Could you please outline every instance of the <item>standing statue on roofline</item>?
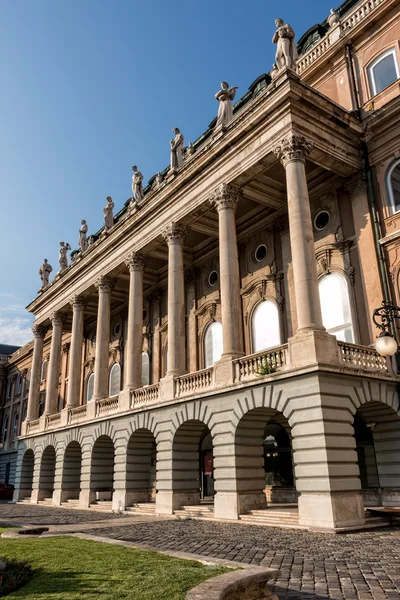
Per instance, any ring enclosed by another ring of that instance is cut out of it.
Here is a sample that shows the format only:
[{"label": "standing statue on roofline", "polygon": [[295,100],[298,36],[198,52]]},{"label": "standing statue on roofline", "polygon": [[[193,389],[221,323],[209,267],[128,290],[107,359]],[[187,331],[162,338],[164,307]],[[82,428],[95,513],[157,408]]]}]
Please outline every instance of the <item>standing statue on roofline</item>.
[{"label": "standing statue on roofline", "polygon": [[180,169],[183,163],[183,155],[182,155],[184,140],[184,136],[180,132],[179,128],[174,128],[172,132],[176,135],[170,142],[170,171],[171,173],[175,172]]},{"label": "standing statue on roofline", "polygon": [[142,183],[143,179],[143,175],[138,169],[136,165],[131,168],[133,172],[132,181],[132,191],[133,195],[131,203],[131,206],[136,206],[142,202],[144,198],[143,185]]},{"label": "standing statue on roofline", "polygon": [[107,204],[103,210],[104,218],[104,224],[105,232],[107,233],[113,226],[114,222],[113,211],[114,207],[114,203],[111,196],[107,196],[106,198]]},{"label": "standing statue on roofline", "polygon": [[281,18],[276,18],[275,23],[277,29],[273,37],[272,42],[277,45],[276,55],[275,58],[278,71],[288,68],[295,72],[296,69],[296,61],[298,57],[297,49],[295,41],[295,33],[289,24],[285,24]]},{"label": "standing statue on roofline", "polygon": [[87,248],[87,236],[88,226],[85,220],[81,220],[81,226],[79,230],[79,239],[78,243],[80,248],[81,253],[85,252]]},{"label": "standing statue on roofline", "polygon": [[68,260],[67,253],[70,249],[71,251],[71,246],[63,241],[61,243],[60,241],[59,258],[59,264],[60,268],[59,272],[61,272],[65,270],[68,266]]},{"label": "standing statue on roofline", "polygon": [[46,258],[45,257],[44,261],[39,270],[39,274],[41,278],[42,284],[42,288],[46,287],[49,283],[49,276],[52,271],[52,267],[51,266],[48,262]]},{"label": "standing statue on roofline", "polygon": [[215,97],[219,104],[218,116],[215,128],[216,129],[219,127],[226,127],[233,118],[233,109],[232,102],[234,99],[236,94],[237,86],[229,88],[229,84],[226,82],[221,82],[221,90],[216,93]]}]

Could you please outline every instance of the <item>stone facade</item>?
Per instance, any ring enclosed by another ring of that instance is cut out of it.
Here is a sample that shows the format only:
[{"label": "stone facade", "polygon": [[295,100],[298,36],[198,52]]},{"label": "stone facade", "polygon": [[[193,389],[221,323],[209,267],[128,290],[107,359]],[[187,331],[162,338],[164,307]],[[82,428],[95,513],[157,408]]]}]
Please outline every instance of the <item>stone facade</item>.
[{"label": "stone facade", "polygon": [[[350,102],[368,91],[353,77],[376,56],[400,38],[393,1],[356,4],[337,20],[333,17],[324,37],[299,56],[296,73],[286,68],[252,86],[246,102],[240,100],[231,120],[222,130],[209,131],[191,145],[179,170],[161,174],[145,188],[141,206],[127,207],[115,217],[113,226],[103,232],[42,290],[28,308],[35,315],[34,340],[10,358],[7,368],[9,380],[29,372],[29,393],[18,443],[13,436],[13,450],[17,455],[15,500],[30,497],[33,504],[49,498],[55,506],[72,500],[87,508],[95,502],[110,502],[116,512],[138,503],[154,503],[158,514],[170,514],[181,507],[213,499],[215,517],[234,520],[247,511],[266,508],[271,502],[298,501],[301,525],[331,530],[363,526],[365,503],[400,505],[399,419],[396,369],[372,348],[376,334],[371,315],[385,297],[397,298],[397,267],[396,232],[381,240],[377,221],[389,200],[380,190],[378,162],[384,170],[399,139],[395,108],[398,102],[398,80],[385,88],[386,102],[371,111]],[[6,396],[3,415],[9,415],[20,398]],[[347,96],[333,93],[346,73]],[[363,54],[366,40],[375,40],[375,53]]]}]

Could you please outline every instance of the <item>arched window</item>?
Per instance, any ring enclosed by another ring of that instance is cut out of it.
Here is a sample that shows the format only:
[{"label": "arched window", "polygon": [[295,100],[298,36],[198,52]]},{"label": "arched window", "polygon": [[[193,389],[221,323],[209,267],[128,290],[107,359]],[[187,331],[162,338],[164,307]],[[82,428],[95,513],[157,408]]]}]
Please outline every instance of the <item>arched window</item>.
[{"label": "arched window", "polygon": [[266,300],[259,303],[253,312],[252,319],[252,350],[254,353],[277,346],[281,344],[280,324],[278,307],[272,300]]},{"label": "arched window", "polygon": [[27,416],[27,401],[24,401],[23,406],[22,417],[22,421],[25,421]]},{"label": "arched window", "polygon": [[390,207],[392,212],[396,212],[400,211],[400,159],[392,164],[389,168],[386,177],[388,194]]},{"label": "arched window", "polygon": [[9,379],[7,383],[6,396],[7,399],[11,398],[12,392],[12,386],[13,384],[12,379]]},{"label": "arched window", "polygon": [[31,369],[29,369],[26,376],[25,391],[25,393],[28,393],[30,388],[31,374]]},{"label": "arched window", "polygon": [[319,289],[323,324],[329,333],[335,335],[338,340],[354,343],[354,336],[347,282],[343,276],[337,273],[333,273],[323,276],[319,283]]},{"label": "arched window", "polygon": [[205,368],[211,367],[214,363],[220,359],[223,351],[222,326],[220,322],[215,321],[209,324],[206,330],[204,337],[204,364]]},{"label": "arched window", "polygon": [[87,403],[91,401],[93,396],[94,390],[94,373],[91,373],[88,378],[86,388],[86,401]]},{"label": "arched window", "polygon": [[8,414],[5,418],[4,422],[3,431],[3,442],[6,442],[8,437],[9,418]]},{"label": "arched window", "polygon": [[120,363],[115,363],[112,367],[109,374],[109,397],[119,394],[120,390],[121,372]]},{"label": "arched window", "polygon": [[368,73],[371,91],[373,96],[377,94],[394,82],[400,77],[400,73],[395,50],[396,49],[392,48],[385,51],[372,62],[368,68]]},{"label": "arched window", "polygon": [[22,376],[20,373],[17,378],[16,390],[16,394],[21,394],[22,388]]},{"label": "arched window", "polygon": [[13,428],[12,435],[12,439],[15,440],[18,434],[18,428],[19,414],[17,411],[14,416]]},{"label": "arched window", "polygon": [[45,358],[42,362],[41,375],[41,381],[45,381],[46,380],[47,370],[47,361]]},{"label": "arched window", "polygon": [[38,417],[39,419],[42,415],[44,411],[44,402],[45,401],[41,400],[38,405]]},{"label": "arched window", "polygon": [[145,386],[149,385],[150,381],[150,371],[149,356],[146,352],[142,352],[142,385]]}]

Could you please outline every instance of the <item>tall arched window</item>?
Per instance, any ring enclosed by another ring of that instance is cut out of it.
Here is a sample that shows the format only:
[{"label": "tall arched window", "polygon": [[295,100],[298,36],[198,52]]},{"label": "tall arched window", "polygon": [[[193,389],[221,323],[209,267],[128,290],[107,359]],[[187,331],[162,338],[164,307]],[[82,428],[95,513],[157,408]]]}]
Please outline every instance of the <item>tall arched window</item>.
[{"label": "tall arched window", "polygon": [[25,393],[28,393],[30,388],[31,374],[31,370],[30,368],[27,372],[26,378],[25,389]]},{"label": "tall arched window", "polygon": [[42,362],[41,375],[41,381],[45,381],[46,380],[47,370],[47,361],[45,358]]},{"label": "tall arched window", "polygon": [[9,379],[7,382],[6,397],[7,399],[11,398],[12,392],[12,387],[13,383],[12,379]]},{"label": "tall arched window", "polygon": [[120,363],[115,363],[112,367],[109,374],[109,397],[119,394],[120,390],[121,372]]},{"label": "tall arched window", "polygon": [[387,186],[390,208],[393,213],[400,211],[400,159],[396,161],[389,167],[386,178]]},{"label": "tall arched window", "polygon": [[271,300],[265,300],[258,304],[252,314],[252,350],[254,353],[277,346],[281,345],[281,339],[279,313],[277,305]]},{"label": "tall arched window", "polygon": [[150,371],[149,356],[147,352],[142,352],[142,385],[145,386],[149,385],[150,381]]},{"label": "tall arched window", "polygon": [[223,351],[222,326],[220,322],[214,321],[208,325],[204,338],[204,364],[205,368],[211,367],[214,363],[220,359]]},{"label": "tall arched window", "polygon": [[22,388],[22,376],[20,373],[17,377],[16,389],[16,393],[17,395],[21,394]]},{"label": "tall arched window", "polygon": [[7,415],[5,418],[4,422],[3,431],[3,442],[6,442],[8,437],[9,420],[9,416]]},{"label": "tall arched window", "polygon": [[17,411],[14,416],[13,428],[12,433],[12,439],[15,440],[18,434],[18,430],[19,414]]},{"label": "tall arched window", "polygon": [[91,401],[93,396],[94,390],[94,373],[91,373],[88,378],[86,386],[86,401],[87,403]]},{"label": "tall arched window", "polygon": [[347,282],[343,276],[337,273],[332,273],[322,277],[319,282],[319,289],[323,324],[329,333],[335,335],[338,340],[354,343],[354,335],[349,298]]},{"label": "tall arched window", "polygon": [[400,77],[400,73],[396,55],[396,50],[393,48],[387,50],[380,55],[372,62],[368,68],[368,73],[372,95],[376,95],[394,82]]}]

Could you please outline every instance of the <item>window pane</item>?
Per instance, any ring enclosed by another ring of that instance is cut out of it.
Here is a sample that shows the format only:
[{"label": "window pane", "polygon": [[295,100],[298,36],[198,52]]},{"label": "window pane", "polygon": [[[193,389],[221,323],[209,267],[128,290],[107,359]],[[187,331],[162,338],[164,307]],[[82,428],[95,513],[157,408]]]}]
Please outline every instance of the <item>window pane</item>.
[{"label": "window pane", "polygon": [[149,357],[147,353],[148,352],[143,352],[142,355],[142,385],[144,386],[149,385],[150,381],[149,376]]},{"label": "window pane", "polygon": [[87,388],[86,401],[89,402],[92,398],[94,390],[94,373],[91,373],[87,382]]},{"label": "window pane", "polygon": [[326,329],[340,340],[350,342],[354,342],[354,338],[352,324],[350,306],[346,281],[343,277],[337,274],[331,274],[322,278],[319,284],[319,289],[323,322]]},{"label": "window pane", "polygon": [[217,322],[212,322],[208,327],[205,335],[204,344],[205,368],[211,367],[214,363],[220,359],[222,354],[223,349],[222,332],[222,327],[221,323]]},{"label": "window pane", "polygon": [[375,90],[377,94],[392,83],[397,80],[397,73],[395,65],[395,59],[393,54],[389,54],[379,61],[372,69],[372,75],[374,79],[375,85]]},{"label": "window pane", "polygon": [[259,303],[253,313],[252,322],[253,352],[257,352],[280,345],[281,343],[279,316],[278,308],[274,302],[268,300]]},{"label": "window pane", "polygon": [[114,364],[110,372],[109,379],[109,396],[113,396],[118,394],[120,391],[120,377],[121,373],[120,366],[117,362],[116,364]]},{"label": "window pane", "polygon": [[392,200],[394,207],[396,211],[400,210],[400,162],[393,170],[390,179],[390,184],[392,192]]}]

